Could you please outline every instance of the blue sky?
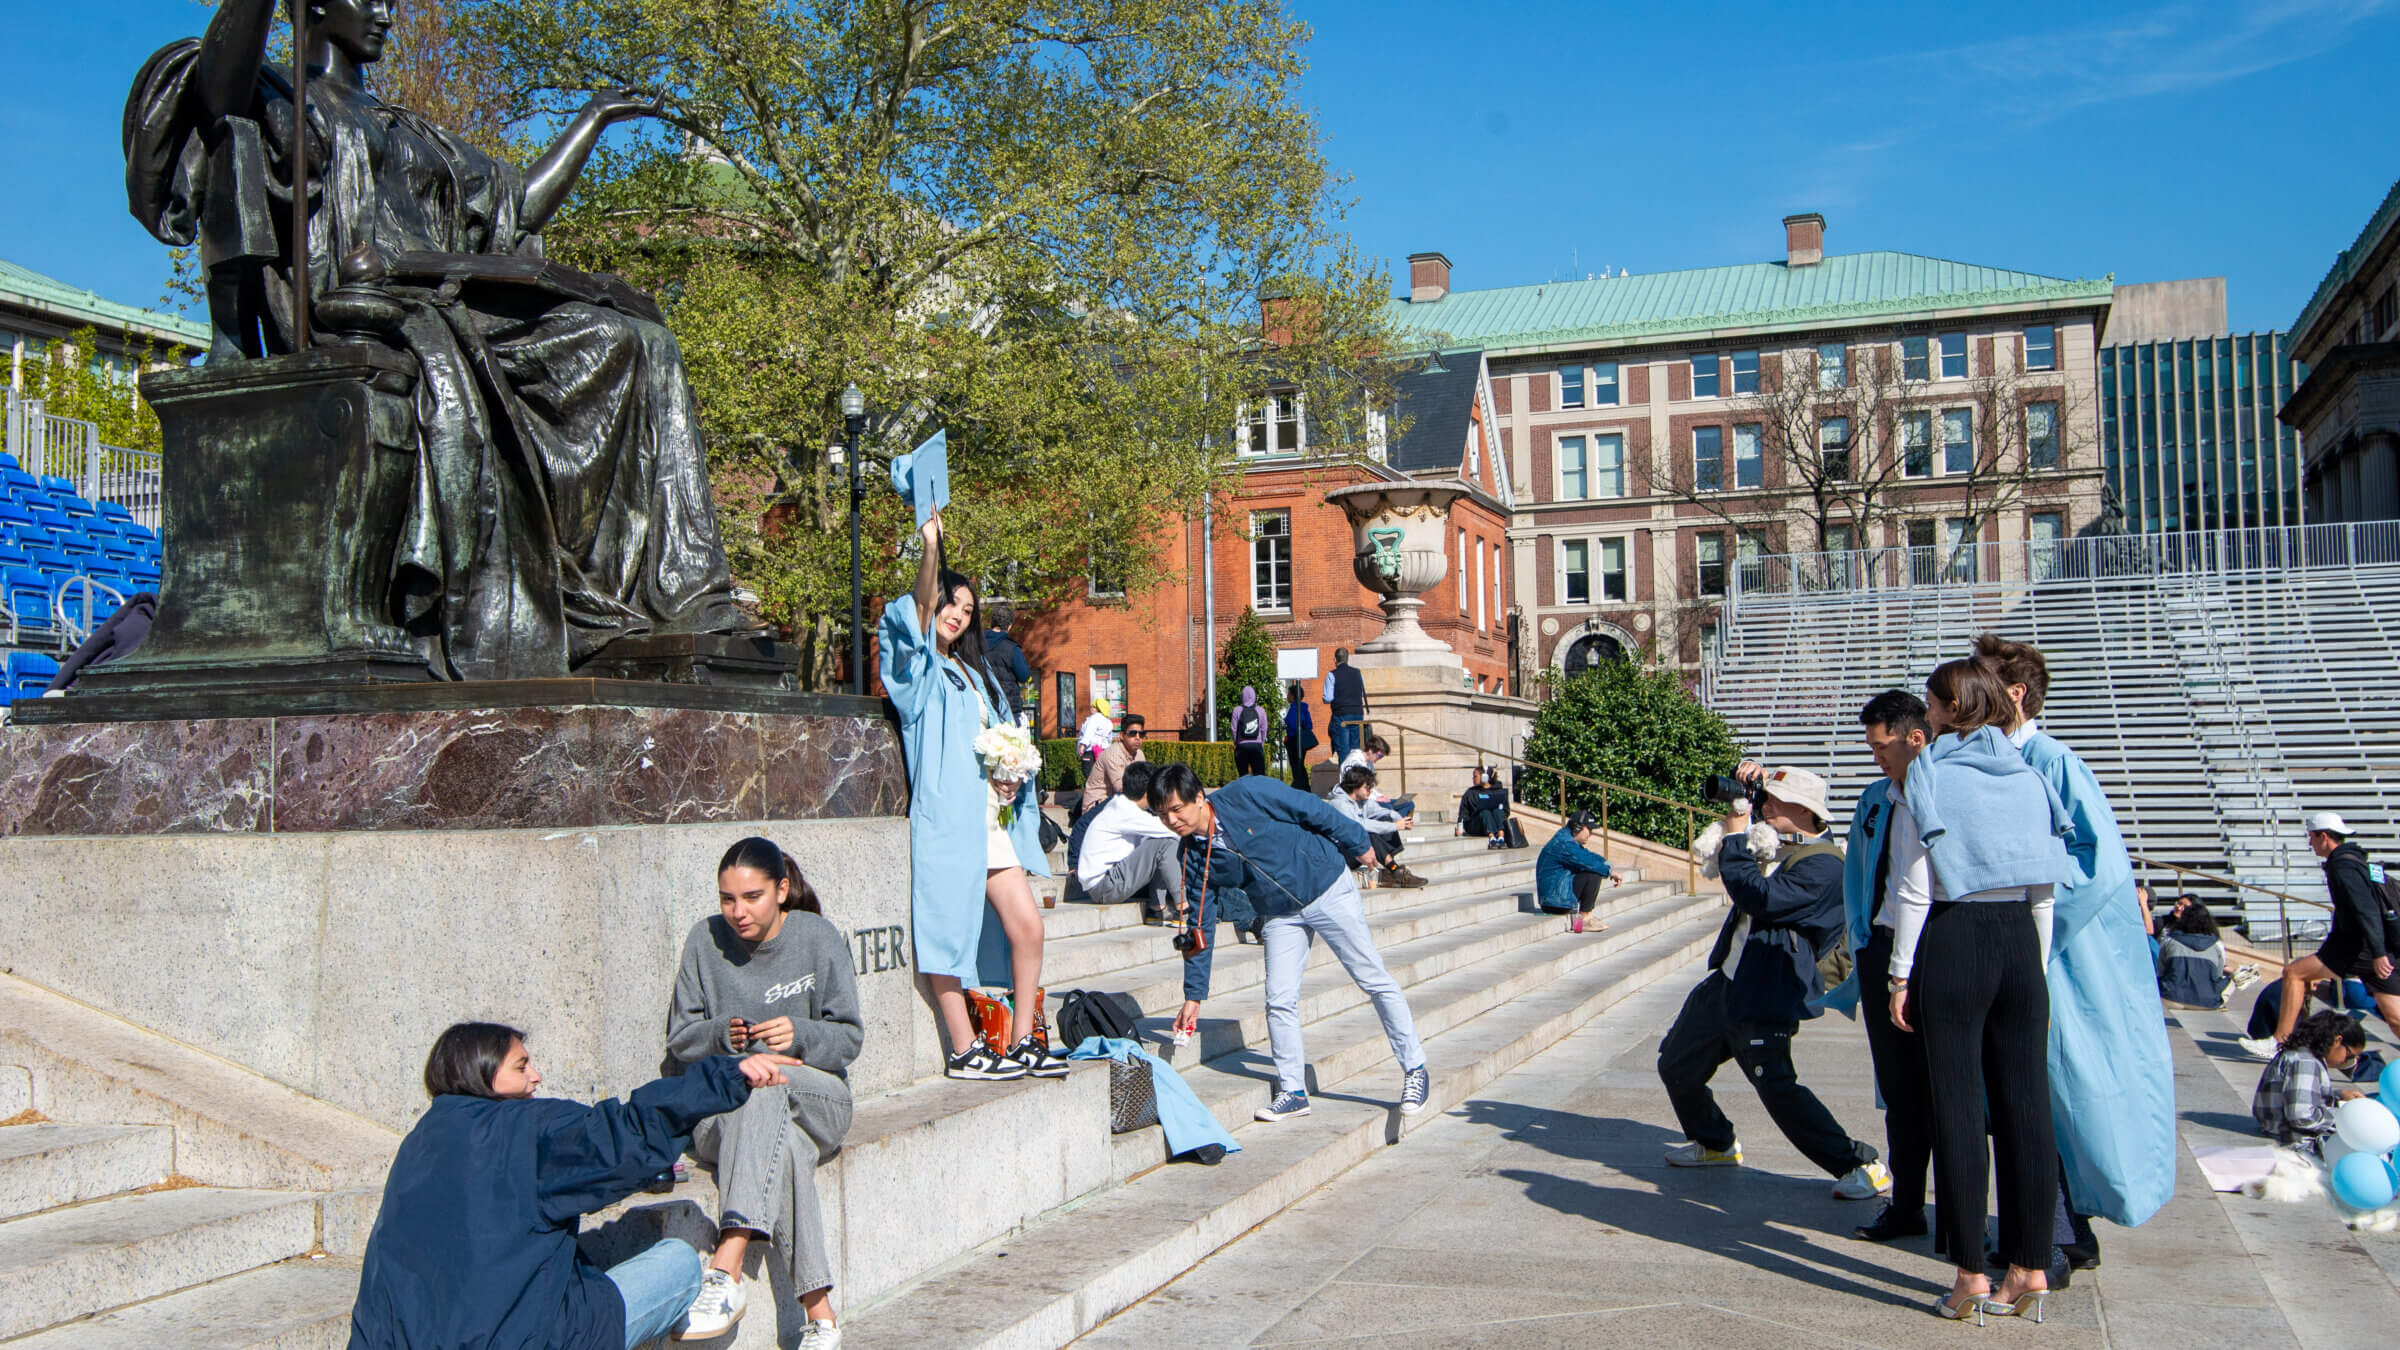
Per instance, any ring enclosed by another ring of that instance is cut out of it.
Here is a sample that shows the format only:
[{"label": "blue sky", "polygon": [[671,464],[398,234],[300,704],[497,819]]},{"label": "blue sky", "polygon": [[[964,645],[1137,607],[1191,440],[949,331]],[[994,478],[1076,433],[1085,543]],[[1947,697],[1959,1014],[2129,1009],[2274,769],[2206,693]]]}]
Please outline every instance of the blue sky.
[{"label": "blue sky", "polygon": [[[2057,275],[2138,281],[2225,274],[2235,329],[2285,327],[2400,171],[2388,145],[2389,53],[2400,49],[2400,0],[2266,0],[2238,5],[1636,4],[1293,0],[1314,31],[1303,97],[1319,111],[1329,159],[1350,178],[1350,230],[1367,253],[1393,262],[1424,248],[1448,253],[1461,289],[1534,282],[1623,266],[1646,272],[1780,256],[1782,214],[1813,209],[1827,216],[1829,252],[1896,249]],[[104,5],[8,0],[13,56],[0,112],[0,180],[12,189],[0,222],[0,257],[137,304],[160,294],[165,255],[124,211],[118,124],[126,83],[151,49],[206,22],[196,0],[108,0]]]}]

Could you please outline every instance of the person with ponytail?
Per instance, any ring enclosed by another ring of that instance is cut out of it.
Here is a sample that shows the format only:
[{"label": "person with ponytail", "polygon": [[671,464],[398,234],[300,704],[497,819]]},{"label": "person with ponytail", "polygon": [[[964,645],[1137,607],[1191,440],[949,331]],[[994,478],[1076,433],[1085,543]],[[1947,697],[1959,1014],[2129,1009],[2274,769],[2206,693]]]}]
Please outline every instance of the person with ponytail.
[{"label": "person with ponytail", "polygon": [[[993,779],[974,746],[981,731],[1009,722],[1000,688],[984,665],[978,597],[969,579],[941,565],[943,520],[936,510],[922,527],[922,560],[914,591],[890,601],[879,624],[879,674],[899,717],[910,783],[911,928],[918,969],[930,982],[949,1049],[944,1072],[950,1077],[986,1081],[1065,1077],[1069,1063],[1050,1048],[1038,1014],[1044,926],[1028,878],[1051,876],[1039,838],[1036,780]],[[968,986],[1012,988],[1012,1024],[1006,1053],[993,1053],[976,1037],[965,990]]]},{"label": "person with ponytail", "polygon": [[780,1086],[754,1090],[740,1108],[700,1123],[693,1136],[693,1153],[715,1168],[719,1202],[718,1243],[679,1338],[696,1341],[724,1334],[741,1318],[749,1299],[741,1271],[753,1239],[773,1242],[809,1321],[797,1343],[804,1350],[836,1350],[840,1341],[830,1296],[833,1276],[813,1170],[840,1146],[853,1117],[846,1072],[862,1047],[863,1026],[848,942],[824,916],[817,896],[791,859],[772,841],[754,836],[737,841],[719,862],[717,914],[693,925],[684,947],[668,1014],[667,1053],[679,1066],[760,1049],[796,1059]]}]

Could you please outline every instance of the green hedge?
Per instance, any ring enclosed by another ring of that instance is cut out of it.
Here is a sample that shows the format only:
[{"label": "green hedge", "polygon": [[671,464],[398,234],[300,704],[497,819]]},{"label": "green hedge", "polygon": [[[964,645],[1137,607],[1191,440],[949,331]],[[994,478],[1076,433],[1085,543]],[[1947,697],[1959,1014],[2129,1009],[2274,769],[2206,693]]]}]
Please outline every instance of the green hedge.
[{"label": "green hedge", "polygon": [[[1236,777],[1231,742],[1148,740],[1144,747],[1144,759],[1152,764],[1189,763],[1207,787],[1218,787]],[[1086,775],[1077,752],[1075,739],[1049,739],[1041,742],[1044,784],[1059,790],[1080,790]]]}]

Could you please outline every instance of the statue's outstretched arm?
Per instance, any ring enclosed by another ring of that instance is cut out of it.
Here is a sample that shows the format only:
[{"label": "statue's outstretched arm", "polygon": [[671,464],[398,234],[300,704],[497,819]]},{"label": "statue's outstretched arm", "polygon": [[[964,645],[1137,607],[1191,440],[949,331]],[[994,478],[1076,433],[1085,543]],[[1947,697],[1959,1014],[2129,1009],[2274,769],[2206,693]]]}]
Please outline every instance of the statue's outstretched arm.
[{"label": "statue's outstretched arm", "polygon": [[613,123],[655,113],[655,105],[628,90],[594,94],[549,149],[528,169],[519,219],[522,228],[529,233],[540,231],[563,203],[586,164],[601,131]]},{"label": "statue's outstretched arm", "polygon": [[266,42],[272,23],[275,0],[222,0],[202,40],[197,83],[207,120],[212,124],[225,118],[248,113],[256,97],[258,77],[264,59]]}]

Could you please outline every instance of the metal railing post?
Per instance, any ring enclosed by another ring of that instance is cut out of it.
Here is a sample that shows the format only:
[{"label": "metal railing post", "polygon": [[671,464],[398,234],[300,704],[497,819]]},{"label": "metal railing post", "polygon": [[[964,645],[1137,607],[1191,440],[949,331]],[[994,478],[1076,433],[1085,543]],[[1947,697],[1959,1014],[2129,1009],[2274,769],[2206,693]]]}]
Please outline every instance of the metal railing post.
[{"label": "metal railing post", "polygon": [[101,471],[101,445],[96,423],[85,423],[85,443],[84,466],[80,492],[86,501],[96,502],[100,499],[98,490]]},{"label": "metal railing post", "polygon": [[1604,855],[1610,845],[1609,814],[1609,795],[1607,787],[1602,787],[1600,795],[1600,810],[1599,821],[1603,842],[1603,851]]},{"label": "metal railing post", "polygon": [[1399,775],[1401,794],[1405,797],[1409,795],[1408,787],[1407,740],[1405,729],[1395,725],[1394,730],[1399,739],[1396,751],[1399,762]]}]

